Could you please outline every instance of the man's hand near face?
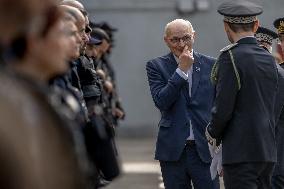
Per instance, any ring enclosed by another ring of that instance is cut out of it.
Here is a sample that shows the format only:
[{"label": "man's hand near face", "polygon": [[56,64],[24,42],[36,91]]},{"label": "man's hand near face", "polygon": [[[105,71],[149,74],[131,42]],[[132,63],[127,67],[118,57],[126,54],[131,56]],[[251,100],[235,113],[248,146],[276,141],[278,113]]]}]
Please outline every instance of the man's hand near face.
[{"label": "man's hand near face", "polygon": [[184,72],[187,73],[189,69],[190,69],[194,62],[194,60],[193,53],[190,51],[188,46],[186,45],[183,50],[183,51],[179,57],[179,63],[178,67]]}]

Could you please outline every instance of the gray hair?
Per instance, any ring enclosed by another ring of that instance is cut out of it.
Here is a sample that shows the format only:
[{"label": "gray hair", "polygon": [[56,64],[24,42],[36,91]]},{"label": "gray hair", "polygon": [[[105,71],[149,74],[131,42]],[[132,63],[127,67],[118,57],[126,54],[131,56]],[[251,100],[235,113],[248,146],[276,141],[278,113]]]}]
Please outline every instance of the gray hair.
[{"label": "gray hair", "polygon": [[168,23],[165,27],[164,32],[164,34],[166,37],[169,32],[170,27],[174,25],[179,24],[187,25],[190,30],[192,30],[192,32],[195,32],[192,25],[188,20],[180,19],[176,19]]}]

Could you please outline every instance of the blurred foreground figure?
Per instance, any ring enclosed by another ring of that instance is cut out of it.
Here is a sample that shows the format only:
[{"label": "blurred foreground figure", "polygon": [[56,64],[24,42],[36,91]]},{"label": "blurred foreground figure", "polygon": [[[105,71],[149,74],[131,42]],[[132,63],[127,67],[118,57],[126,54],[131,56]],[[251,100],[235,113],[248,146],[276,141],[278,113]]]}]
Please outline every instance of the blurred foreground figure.
[{"label": "blurred foreground figure", "polygon": [[85,11],[85,8],[83,4],[78,1],[74,0],[64,0],[60,3],[63,5],[65,5],[77,8],[78,9],[81,11]]},{"label": "blurred foreground figure", "polygon": [[6,45],[12,41],[10,40],[19,34],[20,34],[26,31],[26,29],[30,27],[28,23],[31,19],[36,17],[40,20],[39,14],[42,14],[49,6],[53,6],[53,4],[57,0],[47,0],[43,1],[37,0],[0,0],[0,11],[1,16],[0,20],[1,40],[1,46]]},{"label": "blurred foreground figure", "polygon": [[84,163],[84,147],[80,139],[80,133],[75,130],[73,126],[69,124],[64,120],[62,115],[70,116],[69,112],[65,112],[60,104],[57,100],[48,98],[49,91],[47,85],[47,81],[52,77],[57,74],[65,72],[67,68],[66,62],[68,53],[65,47],[68,44],[65,39],[65,32],[60,17],[61,14],[54,3],[48,1],[32,0],[1,0],[0,3],[0,42],[1,46],[0,51],[0,79],[2,84],[0,86],[0,162],[1,166],[0,175],[0,188],[11,189],[80,189],[84,188],[84,179],[83,171],[86,166]]}]

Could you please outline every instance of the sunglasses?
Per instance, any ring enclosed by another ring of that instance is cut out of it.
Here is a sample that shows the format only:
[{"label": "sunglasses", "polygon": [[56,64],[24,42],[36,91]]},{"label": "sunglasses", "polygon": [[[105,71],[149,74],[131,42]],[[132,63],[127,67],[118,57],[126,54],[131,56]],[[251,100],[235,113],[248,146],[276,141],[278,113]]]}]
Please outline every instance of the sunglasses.
[{"label": "sunglasses", "polygon": [[92,29],[88,24],[85,29],[85,32],[88,34],[92,32]]}]

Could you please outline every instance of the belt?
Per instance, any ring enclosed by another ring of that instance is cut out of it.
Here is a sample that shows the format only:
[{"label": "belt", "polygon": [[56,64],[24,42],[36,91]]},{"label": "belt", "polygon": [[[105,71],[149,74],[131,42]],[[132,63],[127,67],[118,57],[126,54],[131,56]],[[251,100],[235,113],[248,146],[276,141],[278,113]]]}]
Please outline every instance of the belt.
[{"label": "belt", "polygon": [[195,140],[187,140],[186,142],[186,146],[195,146],[196,144],[195,145]]}]

